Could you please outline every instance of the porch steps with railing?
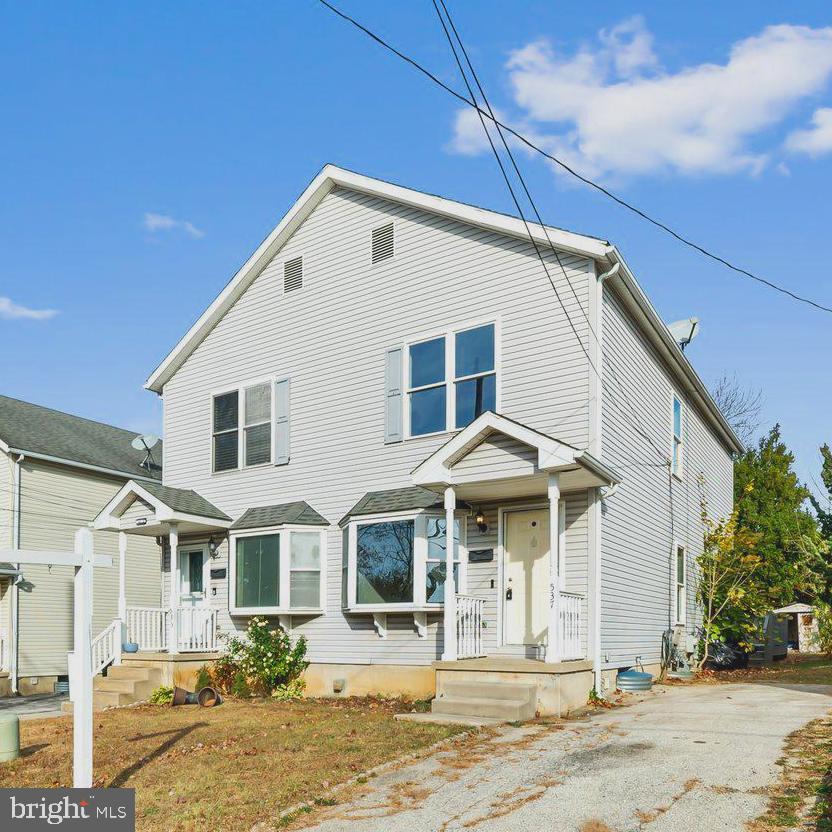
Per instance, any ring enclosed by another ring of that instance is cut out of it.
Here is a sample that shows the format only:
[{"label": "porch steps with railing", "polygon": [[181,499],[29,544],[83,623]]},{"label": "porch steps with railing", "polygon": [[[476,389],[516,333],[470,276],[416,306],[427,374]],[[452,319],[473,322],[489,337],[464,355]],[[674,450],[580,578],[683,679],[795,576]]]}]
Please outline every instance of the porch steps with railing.
[{"label": "porch steps with railing", "polygon": [[493,720],[504,722],[525,721],[535,717],[537,691],[535,685],[506,683],[447,682],[443,692],[432,701],[431,710],[433,715],[441,715],[462,722],[471,718]]}]

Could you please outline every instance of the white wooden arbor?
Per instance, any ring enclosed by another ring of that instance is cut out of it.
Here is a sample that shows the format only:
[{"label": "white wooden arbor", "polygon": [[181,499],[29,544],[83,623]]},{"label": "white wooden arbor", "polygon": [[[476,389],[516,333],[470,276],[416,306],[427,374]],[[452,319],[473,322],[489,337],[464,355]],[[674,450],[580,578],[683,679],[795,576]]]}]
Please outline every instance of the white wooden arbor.
[{"label": "white wooden arbor", "polygon": [[112,557],[94,554],[92,531],[88,528],[79,528],[75,536],[74,552],[16,549],[0,550],[0,559],[21,565],[73,566],[75,570],[74,583],[74,652],[69,654],[70,684],[73,702],[73,787],[78,788],[92,787],[93,769],[93,687],[92,646],[93,570],[95,566],[112,567]]}]

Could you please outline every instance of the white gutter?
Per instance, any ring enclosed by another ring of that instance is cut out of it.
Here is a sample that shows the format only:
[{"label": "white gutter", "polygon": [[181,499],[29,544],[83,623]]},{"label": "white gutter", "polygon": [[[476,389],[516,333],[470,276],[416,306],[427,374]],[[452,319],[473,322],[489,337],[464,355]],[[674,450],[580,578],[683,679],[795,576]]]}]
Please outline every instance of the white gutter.
[{"label": "white gutter", "polygon": [[30,451],[23,449],[9,448],[9,453],[16,453],[26,457],[83,469],[105,474],[116,476],[121,478],[146,481],[150,482],[159,483],[159,479],[147,476],[138,475],[134,473],[122,471],[68,459]]},{"label": "white gutter", "polygon": [[[18,695],[19,621],[19,576],[12,582],[11,607],[11,639],[9,669],[11,691],[13,695]],[[21,529],[21,463],[25,456],[20,452],[13,466],[13,492],[14,506],[12,516],[12,549],[20,549]],[[20,563],[15,563],[16,568],[20,570]]]}]

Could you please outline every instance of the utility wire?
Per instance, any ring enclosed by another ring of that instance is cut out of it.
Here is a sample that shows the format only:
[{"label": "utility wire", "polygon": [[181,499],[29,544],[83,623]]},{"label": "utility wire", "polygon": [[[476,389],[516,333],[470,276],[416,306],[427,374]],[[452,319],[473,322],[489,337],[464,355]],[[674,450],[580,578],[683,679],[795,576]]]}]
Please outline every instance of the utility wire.
[{"label": "utility wire", "polygon": [[598,183],[581,174],[565,162],[542,148],[510,126],[481,110],[476,101],[468,98],[442,81],[428,69],[390,44],[361,23],[326,0],[317,0],[324,6],[339,17],[361,31],[382,47],[410,65],[457,99],[478,111],[481,117],[487,118],[528,147],[546,158],[583,183],[605,195],[621,206],[673,237],[679,242],[736,273],[760,283],[799,302],[804,303],[824,312],[832,313],[832,307],[823,304],[798,294],[728,260],[690,239]]},{"label": "utility wire", "polygon": [[[494,117],[493,111],[462,41],[461,37],[453,22],[444,0],[439,0],[482,98],[517,176],[539,222],[543,229],[550,247],[580,309],[597,343],[598,337],[582,305],[561,258],[551,239],[528,187],[499,124]],[[477,106],[479,118],[506,185],[556,297],[579,344],[595,374],[612,399],[612,392],[607,385],[589,352],[586,348],[558,291],[542,253],[535,239],[510,179],[490,134],[482,110]],[[476,98],[463,67],[452,38],[436,0],[431,0],[469,94],[475,102]],[[635,421],[630,423],[642,437],[646,439],[662,460],[666,460],[666,456],[643,427],[631,402],[626,398]],[[619,411],[626,417],[626,413],[619,407]]]}]

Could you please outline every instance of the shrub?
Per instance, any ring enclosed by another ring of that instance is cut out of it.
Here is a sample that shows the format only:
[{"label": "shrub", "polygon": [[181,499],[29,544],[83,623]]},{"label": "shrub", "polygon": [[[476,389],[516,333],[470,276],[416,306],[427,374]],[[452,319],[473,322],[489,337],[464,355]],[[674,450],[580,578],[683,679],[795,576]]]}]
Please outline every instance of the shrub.
[{"label": "shrub", "polygon": [[174,691],[172,687],[162,685],[156,688],[151,694],[149,701],[152,704],[158,704],[160,705],[172,703]]},{"label": "shrub", "polygon": [[212,678],[210,670],[207,665],[202,665],[198,670],[195,683],[196,689],[198,691],[205,687],[212,686]]},{"label": "shrub", "polygon": [[303,687],[287,687],[297,681],[308,665],[306,658],[306,640],[301,636],[293,645],[289,637],[282,629],[270,627],[266,619],[255,617],[250,622],[244,637],[232,637],[228,639],[227,652],[215,662],[208,673],[212,685],[234,696],[269,695],[280,686],[292,691],[293,699]]},{"label": "shrub", "polygon": [[289,701],[299,699],[303,697],[306,685],[305,681],[301,678],[297,678],[284,684],[279,685],[272,691],[272,698],[281,701]]}]

